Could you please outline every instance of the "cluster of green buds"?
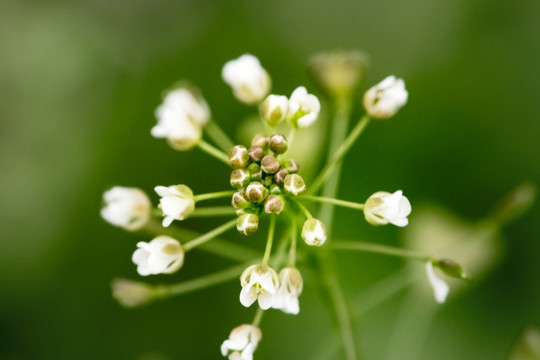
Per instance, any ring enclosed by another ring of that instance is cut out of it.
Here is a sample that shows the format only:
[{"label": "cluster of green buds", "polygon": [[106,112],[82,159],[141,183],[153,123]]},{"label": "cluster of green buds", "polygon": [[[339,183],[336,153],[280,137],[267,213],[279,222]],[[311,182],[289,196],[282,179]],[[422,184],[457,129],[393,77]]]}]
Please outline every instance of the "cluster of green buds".
[{"label": "cluster of green buds", "polygon": [[307,187],[302,177],[298,173],[298,164],[292,159],[285,157],[289,146],[285,137],[279,133],[267,137],[258,133],[253,138],[249,149],[241,145],[236,145],[228,153],[229,164],[233,167],[230,178],[230,185],[238,190],[232,195],[232,204],[237,211],[237,230],[245,235],[254,234],[258,228],[258,217],[263,212],[270,214],[279,214],[284,210],[286,205],[285,196],[289,195],[295,196],[305,191]]}]

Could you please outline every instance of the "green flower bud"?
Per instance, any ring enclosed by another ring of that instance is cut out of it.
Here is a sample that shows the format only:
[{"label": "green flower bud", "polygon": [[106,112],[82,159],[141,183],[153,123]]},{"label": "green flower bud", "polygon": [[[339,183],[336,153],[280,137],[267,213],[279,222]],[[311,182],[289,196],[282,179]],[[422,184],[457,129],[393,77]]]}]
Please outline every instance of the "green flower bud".
[{"label": "green flower bud", "polygon": [[297,195],[301,193],[306,190],[306,186],[304,181],[302,177],[300,175],[294,174],[290,174],[285,177],[284,182],[284,188],[286,192],[293,195]]},{"label": "green flower bud", "polygon": [[237,230],[241,233],[247,236],[252,234],[256,232],[258,228],[258,216],[254,214],[249,213],[245,213],[238,216],[236,224]]},{"label": "green flower bud", "polygon": [[255,146],[260,147],[264,150],[267,148],[268,144],[268,138],[261,134],[256,134],[252,139],[251,146]]},{"label": "green flower bud", "polygon": [[263,158],[264,154],[264,150],[260,147],[256,146],[251,146],[251,147],[249,150],[249,154],[250,158],[254,161],[259,161]]},{"label": "green flower bud", "polygon": [[282,196],[276,195],[269,195],[266,199],[264,203],[264,209],[266,213],[273,214],[278,214],[283,210],[285,206],[285,202]]},{"label": "green flower bud", "polygon": [[263,185],[267,187],[271,187],[274,184],[273,175],[269,174],[265,174],[265,175],[262,181]]},{"label": "green flower bud", "polygon": [[319,246],[323,245],[326,240],[327,236],[325,225],[321,221],[314,218],[312,218],[305,221],[303,227],[301,235],[304,240],[308,245],[313,246]]},{"label": "green flower bud", "polygon": [[262,180],[262,170],[259,164],[253,163],[248,166],[248,170],[251,176],[251,180]]},{"label": "green flower bud", "polygon": [[267,156],[264,156],[261,162],[261,167],[264,172],[268,174],[273,174],[277,172],[279,170],[280,166],[279,162],[274,156],[270,155],[265,155]]},{"label": "green flower bud", "polygon": [[243,192],[237,192],[233,194],[232,199],[232,205],[237,209],[243,209],[249,205],[251,205],[250,204],[249,200],[245,197],[245,193]]},{"label": "green flower bud", "polygon": [[279,171],[275,173],[274,177],[274,181],[278,184],[283,184],[284,182],[285,177],[289,175],[289,172],[285,169],[281,168]]},{"label": "green flower bud", "polygon": [[262,183],[255,181],[249,184],[246,189],[245,193],[248,200],[253,203],[259,203],[265,200],[268,195],[268,190]]},{"label": "green flower bud", "polygon": [[295,160],[291,159],[284,163],[282,167],[288,171],[290,173],[295,173],[298,171],[299,167]]},{"label": "green flower bud", "polygon": [[242,188],[248,185],[250,181],[250,172],[245,169],[236,169],[231,172],[230,181],[231,186],[238,189]]},{"label": "green flower bud", "polygon": [[274,152],[276,154],[281,154],[286,152],[288,148],[288,145],[286,140],[284,136],[279,134],[275,134],[270,138],[269,142],[269,146],[270,150]]},{"label": "green flower bud", "polygon": [[270,194],[274,195],[278,195],[282,194],[282,190],[281,190],[280,186],[274,183],[275,184],[271,184],[269,190],[270,188]]},{"label": "green flower bud", "polygon": [[236,169],[246,167],[249,161],[249,154],[247,150],[244,146],[240,145],[236,145],[229,151],[228,155],[229,163],[230,163],[232,167]]},{"label": "green flower bud", "polygon": [[260,106],[261,117],[272,127],[277,126],[280,122],[284,120],[287,114],[288,106],[289,104],[288,97],[270,94]]},{"label": "green flower bud", "polygon": [[456,262],[450,259],[442,259],[435,262],[436,267],[437,266],[448,276],[460,279],[469,279],[469,276],[465,273],[460,265]]}]

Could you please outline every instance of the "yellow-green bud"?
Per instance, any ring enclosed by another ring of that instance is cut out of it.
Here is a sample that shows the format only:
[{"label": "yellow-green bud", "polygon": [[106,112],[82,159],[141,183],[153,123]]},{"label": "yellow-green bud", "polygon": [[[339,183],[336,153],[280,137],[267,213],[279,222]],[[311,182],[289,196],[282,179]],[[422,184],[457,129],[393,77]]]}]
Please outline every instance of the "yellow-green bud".
[{"label": "yellow-green bud", "polygon": [[229,163],[230,163],[232,167],[236,169],[246,167],[249,161],[249,155],[248,151],[244,146],[240,145],[236,145],[229,151],[228,155]]},{"label": "yellow-green bud", "polygon": [[450,259],[440,259],[442,260],[438,260],[435,264],[437,266],[448,276],[460,279],[469,279],[469,276],[465,273],[460,265],[454,261]]},{"label": "yellow-green bud", "polygon": [[237,230],[243,234],[247,236],[252,234],[256,232],[258,228],[258,216],[254,214],[249,213],[245,213],[238,216],[236,224]]},{"label": "yellow-green bud", "polygon": [[327,236],[325,225],[320,221],[314,218],[312,218],[305,221],[303,227],[301,235],[304,240],[308,245],[315,246],[319,246],[323,245],[326,240]]},{"label": "yellow-green bud", "polygon": [[122,306],[130,308],[141,306],[149,303],[155,298],[156,294],[152,286],[141,282],[132,281],[127,279],[114,279],[111,285],[113,296]]},{"label": "yellow-green bud", "polygon": [[284,188],[286,192],[293,195],[297,195],[301,193],[306,190],[306,186],[304,181],[302,177],[300,175],[294,174],[290,174],[285,177],[284,182]]},{"label": "yellow-green bud", "polygon": [[293,159],[289,159],[283,166],[283,168],[287,170],[290,173],[294,173],[298,171],[299,167],[297,163]]},{"label": "yellow-green bud", "polygon": [[283,184],[284,182],[285,177],[289,175],[289,172],[285,169],[281,168],[274,176],[274,181],[278,184]]},{"label": "yellow-green bud", "polygon": [[276,173],[279,169],[280,166],[279,161],[274,156],[270,155],[265,155],[267,156],[264,156],[261,162],[261,167],[264,172],[268,174],[272,174]]},{"label": "yellow-green bud", "polygon": [[237,209],[243,209],[249,205],[250,205],[250,203],[245,196],[246,195],[242,192],[237,192],[233,194],[232,199],[232,205]]},{"label": "yellow-green bud", "polygon": [[261,134],[256,134],[252,139],[251,146],[254,146],[261,147],[263,150],[267,148],[268,142],[268,138]]},{"label": "yellow-green bud", "polygon": [[251,176],[251,180],[261,180],[262,178],[262,170],[259,164],[253,163],[248,166],[248,170]]},{"label": "yellow-green bud", "polygon": [[238,189],[243,188],[243,187],[248,185],[250,181],[250,172],[245,169],[236,169],[231,172],[230,181],[231,186],[236,188]]},{"label": "yellow-green bud", "polygon": [[251,146],[249,150],[249,154],[250,158],[254,161],[259,161],[263,158],[264,154],[264,150],[261,147],[257,146]]},{"label": "yellow-green bud", "polygon": [[248,200],[253,203],[259,203],[265,200],[268,195],[268,190],[262,183],[255,181],[249,184],[246,189],[245,193]]},{"label": "yellow-green bud", "polygon": [[283,210],[285,206],[285,202],[282,196],[276,195],[269,195],[266,199],[264,203],[264,209],[266,213],[273,214],[278,214]]},{"label": "yellow-green bud", "polygon": [[277,126],[280,122],[284,120],[287,114],[288,106],[289,102],[286,96],[275,95],[271,94],[265,100],[261,105],[260,110],[262,118],[272,127]]},{"label": "yellow-green bud", "polygon": [[276,154],[281,154],[286,152],[288,148],[287,140],[286,140],[284,136],[279,134],[275,134],[270,138],[269,142],[269,146],[270,150],[274,152]]},{"label": "yellow-green bud", "polygon": [[271,184],[269,190],[270,190],[270,194],[274,195],[278,195],[282,194],[282,190],[281,190],[280,186],[274,183],[275,184]]}]

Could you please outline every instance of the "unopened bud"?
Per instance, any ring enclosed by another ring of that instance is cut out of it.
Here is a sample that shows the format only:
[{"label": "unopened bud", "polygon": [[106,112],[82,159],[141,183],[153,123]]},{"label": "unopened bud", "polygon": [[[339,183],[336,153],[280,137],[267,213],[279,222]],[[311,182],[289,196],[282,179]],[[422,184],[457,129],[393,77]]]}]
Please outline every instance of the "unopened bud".
[{"label": "unopened bud", "polygon": [[239,189],[244,187],[248,185],[250,181],[250,172],[245,169],[236,169],[231,172],[230,182],[231,186],[236,188]]},{"label": "unopened bud", "polygon": [[261,162],[261,167],[264,172],[268,174],[273,174],[277,172],[278,171],[280,167],[279,160],[274,157],[275,156],[269,155],[265,155],[267,156],[264,156]]},{"label": "unopened bud", "polygon": [[286,96],[275,95],[271,94],[265,100],[261,105],[260,109],[262,118],[271,126],[273,127],[277,126],[280,122],[284,120],[287,114],[289,100]]},{"label": "unopened bud", "polygon": [[286,140],[284,136],[279,134],[275,134],[270,138],[269,142],[269,146],[270,150],[274,152],[276,154],[281,154],[286,152],[288,148],[288,145]]},{"label": "unopened bud", "polygon": [[301,235],[304,240],[308,245],[315,246],[319,246],[323,245],[326,240],[327,236],[325,225],[320,221],[314,218],[312,218],[305,221],[303,227]]},{"label": "unopened bud", "polygon": [[285,177],[289,175],[289,172],[285,169],[280,169],[274,176],[274,181],[278,184],[283,184],[284,182]]},{"label": "unopened bud", "polygon": [[237,230],[243,234],[247,236],[252,234],[256,232],[258,228],[258,216],[254,214],[249,213],[245,213],[238,216],[236,224]]},{"label": "unopened bud", "polygon": [[229,163],[230,163],[232,167],[236,169],[245,167],[248,164],[249,160],[249,155],[248,151],[244,146],[240,145],[236,145],[229,151],[228,155]]},{"label": "unopened bud", "polygon": [[132,281],[127,279],[114,279],[111,285],[112,289],[112,295],[122,306],[130,308],[141,306],[151,302],[156,295],[152,286],[141,282]]},{"label": "unopened bud", "polygon": [[273,176],[272,174],[265,174],[265,175],[262,181],[262,184],[267,187],[271,187],[274,183]]},{"label": "unopened bud", "polygon": [[248,170],[251,176],[251,180],[261,180],[262,178],[262,170],[259,164],[253,163],[248,166]]},{"label": "unopened bud", "polygon": [[290,173],[295,173],[298,171],[299,167],[295,160],[291,159],[290,158],[283,166],[283,168],[287,170]]},{"label": "unopened bud", "polygon": [[263,150],[267,148],[268,142],[269,141],[268,138],[261,134],[256,134],[252,139],[251,146],[254,146],[261,147]]},{"label": "unopened bud", "polygon": [[271,184],[269,188],[270,192],[270,194],[274,195],[278,195],[282,194],[282,190],[281,190],[280,186],[274,183],[275,184]]},{"label": "unopened bud", "polygon": [[243,192],[237,192],[233,194],[232,199],[232,205],[237,209],[243,209],[249,205],[250,205],[250,203]]},{"label": "unopened bud", "polygon": [[262,183],[255,181],[249,184],[246,189],[246,196],[249,201],[253,203],[259,203],[265,200],[268,195],[268,190]]},{"label": "unopened bud", "polygon": [[306,190],[306,186],[304,181],[302,177],[300,175],[294,174],[290,174],[285,177],[284,182],[284,188],[286,192],[293,195],[297,195],[301,193]]},{"label": "unopened bud", "polygon": [[281,196],[277,195],[269,195],[266,199],[264,205],[264,209],[266,213],[273,214],[278,214],[283,210],[285,206],[285,202],[283,198]]},{"label": "unopened bud", "polygon": [[454,261],[450,259],[442,259],[435,262],[435,265],[439,267],[445,274],[451,277],[452,277],[466,280],[471,278],[465,273],[460,265]]},{"label": "unopened bud", "polygon": [[260,147],[256,146],[251,146],[251,147],[249,150],[249,154],[250,158],[254,161],[259,161],[263,158],[264,154],[264,150]]}]

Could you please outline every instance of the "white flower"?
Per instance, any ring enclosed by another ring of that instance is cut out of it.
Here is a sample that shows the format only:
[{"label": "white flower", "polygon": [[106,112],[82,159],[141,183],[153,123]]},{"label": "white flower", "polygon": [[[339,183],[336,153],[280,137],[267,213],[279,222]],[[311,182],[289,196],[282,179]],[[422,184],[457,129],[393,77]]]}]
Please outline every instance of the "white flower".
[{"label": "white flower", "polygon": [[363,102],[367,113],[374,118],[381,119],[386,119],[392,117],[402,107],[406,104],[408,96],[408,92],[406,91],[404,81],[393,76],[389,76],[365,92]]},{"label": "white flower", "polygon": [[326,240],[327,236],[325,225],[321,221],[314,218],[312,218],[305,221],[303,227],[301,235],[304,240],[308,245],[313,246],[319,246],[323,245]]},{"label": "white flower", "polygon": [[145,192],[137,188],[132,188],[116,186],[104,193],[103,198],[106,204],[101,210],[101,215],[105,220],[114,225],[129,230],[135,230],[139,229],[147,223],[150,217],[152,204]]},{"label": "white flower", "polygon": [[148,243],[146,242],[139,242],[137,245],[138,249],[133,253],[132,260],[137,266],[137,270],[140,275],[145,276],[152,274],[169,274],[175,272],[183,265],[184,255],[184,250],[178,241],[168,236],[158,236]]},{"label": "white flower", "polygon": [[411,213],[411,207],[410,203],[406,197],[402,195],[402,191],[399,190],[392,194],[385,192],[377,192],[368,198],[364,206],[364,214],[367,221],[373,225],[384,225],[390,223],[402,227],[406,226],[408,222],[407,216]]},{"label": "white flower", "polygon": [[449,287],[443,280],[436,276],[434,271],[432,262],[428,261],[426,264],[426,271],[429,283],[433,289],[435,298],[438,303],[444,303],[449,292]]},{"label": "white flower", "polygon": [[222,78],[231,87],[236,98],[240,101],[247,104],[254,104],[259,102],[267,96],[270,90],[271,84],[271,80],[267,72],[261,65],[259,61],[255,56],[248,54],[244,54],[238,58],[230,61],[225,64],[222,70]]},{"label": "white flower", "polygon": [[258,343],[262,339],[262,334],[260,329],[252,325],[244,324],[233,329],[230,334],[228,339],[223,342],[221,346],[221,352],[223,356],[228,356],[230,360],[253,360],[253,352],[256,350]]},{"label": "white flower", "polygon": [[306,127],[312,124],[318,117],[320,110],[320,103],[317,97],[308,93],[305,87],[301,86],[294,90],[289,100],[289,108],[287,118],[295,127]]},{"label": "white flower", "polygon": [[280,285],[273,299],[272,308],[279,309],[286,313],[293,314],[299,314],[299,305],[298,296],[302,293],[303,285],[303,280],[300,272],[296,268],[286,267],[279,272],[279,281]]},{"label": "white flower", "polygon": [[185,88],[181,88],[172,91],[167,94],[163,102],[156,110],[156,115],[158,122],[151,130],[152,136],[159,138],[166,138],[171,146],[178,150],[186,150],[192,147],[198,143],[202,135],[202,126],[206,124],[210,118],[210,112],[208,106],[202,97]]},{"label": "white flower", "polygon": [[273,297],[279,284],[278,276],[274,270],[266,265],[262,264],[257,264],[249,267],[243,272],[240,279],[242,288],[240,295],[240,301],[243,306],[248,307],[252,305],[257,300],[260,307],[265,310],[271,307]]},{"label": "white flower", "polygon": [[190,188],[184,185],[168,186],[156,186],[154,190],[161,198],[159,207],[162,209],[164,217],[162,225],[167,228],[172,222],[174,220],[182,220],[189,216],[194,209],[195,204],[193,194]]},{"label": "white flower", "polygon": [[286,96],[270,94],[261,105],[260,109],[262,117],[268,124],[275,127],[282,121],[284,120],[286,116],[288,111],[289,101]]}]

